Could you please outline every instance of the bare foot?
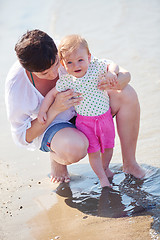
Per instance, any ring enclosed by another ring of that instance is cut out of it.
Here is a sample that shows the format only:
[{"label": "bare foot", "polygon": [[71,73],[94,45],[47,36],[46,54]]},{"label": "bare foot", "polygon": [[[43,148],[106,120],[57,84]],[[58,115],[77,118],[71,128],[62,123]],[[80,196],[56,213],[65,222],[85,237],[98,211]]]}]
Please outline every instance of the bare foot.
[{"label": "bare foot", "polygon": [[67,170],[67,166],[66,165],[62,165],[53,160],[51,160],[51,182],[56,183],[60,182],[60,183],[64,182],[66,183],[70,182],[70,177]]},{"label": "bare foot", "polygon": [[129,166],[123,166],[123,171],[126,173],[130,174],[139,179],[142,179],[145,175],[146,174],[145,170],[141,167],[139,166],[137,162],[135,162],[135,163]]},{"label": "bare foot", "polygon": [[109,178],[111,178],[115,175],[114,174],[108,167],[107,169],[105,169],[106,176]]},{"label": "bare foot", "polygon": [[104,177],[100,179],[99,178],[102,189],[104,187],[110,187],[111,188],[112,187],[107,177]]}]

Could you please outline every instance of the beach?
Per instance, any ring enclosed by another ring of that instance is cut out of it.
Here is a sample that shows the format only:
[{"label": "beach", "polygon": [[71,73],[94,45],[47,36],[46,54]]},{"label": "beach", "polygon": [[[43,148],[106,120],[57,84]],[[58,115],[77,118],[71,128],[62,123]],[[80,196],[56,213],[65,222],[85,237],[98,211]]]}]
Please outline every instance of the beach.
[{"label": "beach", "polygon": [[[76,2],[72,0],[50,0],[45,3],[41,0],[24,2],[19,0],[14,1],[15,11],[14,13],[11,0],[0,3],[0,24],[1,28],[0,39],[0,82],[2,87],[0,89],[1,125],[0,190],[0,240],[50,240],[54,239],[67,240],[103,240],[123,240],[160,239],[160,134],[160,126],[159,122],[160,112],[159,104],[160,100],[160,61],[159,57],[160,53],[159,43],[160,39],[160,4],[159,0],[153,0],[151,4],[150,0],[137,0],[133,1],[121,0],[109,1],[99,0]],[[49,154],[38,151],[28,151],[15,145],[11,137],[10,126],[7,120],[4,98],[4,89],[7,72],[16,59],[14,46],[20,36],[27,30],[38,28],[45,31],[55,39],[61,39],[64,35],[75,33],[83,35],[88,41],[92,54],[99,58],[106,58],[111,59],[131,73],[131,84],[135,89],[139,98],[141,109],[141,117],[139,137],[137,147],[137,162],[147,170],[146,178],[141,181],[125,175],[122,171],[122,160],[119,139],[117,133],[114,153],[111,163],[111,168],[115,173],[113,180],[113,193],[101,189],[98,180],[89,165],[87,155],[81,162],[68,167],[71,178],[70,184],[52,184],[49,177],[50,167]]]},{"label": "beach", "polygon": [[[118,210],[119,202],[117,202],[117,205],[113,205],[112,213],[116,214],[119,210],[119,216],[102,216],[106,209],[106,198],[102,199],[103,203],[102,205],[97,206],[97,201],[102,201],[97,198],[92,197],[93,191],[98,192],[92,187],[95,185],[96,177],[92,175],[91,171],[86,165],[85,160],[83,160],[84,164],[83,168],[88,170],[82,174],[78,174],[79,170],[78,165],[75,165],[73,171],[70,170],[71,176],[71,184],[62,184],[60,188],[58,183],[53,185],[48,181],[48,176],[44,176],[44,165],[42,162],[42,167],[38,167],[39,163],[34,165],[29,158],[30,167],[26,164],[22,165],[27,169],[23,170],[20,166],[18,169],[23,171],[23,177],[17,172],[13,172],[13,166],[10,170],[10,165],[3,164],[1,169],[4,173],[1,177],[1,192],[3,197],[1,200],[1,222],[0,235],[1,239],[18,239],[22,240],[33,239],[41,240],[48,239],[63,239],[67,240],[72,239],[76,240],[81,239],[87,240],[91,239],[95,240],[106,239],[110,240],[115,239],[119,240],[122,239],[126,240],[129,239],[159,239],[155,230],[151,229],[151,224],[153,223],[153,219],[149,213],[142,211],[124,217],[120,214],[125,212],[121,209]],[[86,206],[79,206],[80,202],[84,203],[86,196],[90,196],[86,202]],[[74,197],[71,202],[66,200],[70,200],[72,195],[80,195],[76,198]],[[94,216],[92,215],[98,207],[98,216]],[[72,206],[73,200],[77,199],[77,205]],[[82,197],[85,191],[85,197]],[[92,193],[87,191],[91,191],[92,188]]]}]

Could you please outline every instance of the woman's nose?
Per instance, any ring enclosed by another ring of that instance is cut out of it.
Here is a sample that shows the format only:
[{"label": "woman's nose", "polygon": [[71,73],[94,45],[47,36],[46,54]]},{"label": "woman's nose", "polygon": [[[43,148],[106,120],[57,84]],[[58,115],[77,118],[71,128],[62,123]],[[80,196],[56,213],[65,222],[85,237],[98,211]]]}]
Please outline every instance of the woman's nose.
[{"label": "woman's nose", "polygon": [[51,71],[49,74],[50,77],[55,78],[53,77],[57,76],[58,70],[57,71],[53,70],[55,71]]},{"label": "woman's nose", "polygon": [[60,66],[55,67],[57,68],[52,69],[49,73],[50,77],[54,77],[57,76],[58,72],[58,67]]}]

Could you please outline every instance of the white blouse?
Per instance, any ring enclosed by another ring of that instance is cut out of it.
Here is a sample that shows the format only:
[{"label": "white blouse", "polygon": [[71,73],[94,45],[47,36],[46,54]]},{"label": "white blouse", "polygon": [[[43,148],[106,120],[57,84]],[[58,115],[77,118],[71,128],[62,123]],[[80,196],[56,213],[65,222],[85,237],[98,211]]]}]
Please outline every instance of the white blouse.
[{"label": "white blouse", "polygon": [[[24,68],[20,64],[18,60],[11,68],[7,76],[5,90],[5,99],[8,119],[11,125],[11,130],[14,142],[17,144],[30,150],[34,150],[39,148],[41,144],[41,141],[43,137],[44,133],[40,136],[36,138],[30,143],[26,142],[26,130],[31,127],[31,121],[37,118],[40,106],[44,97],[41,94],[32,84],[29,79]],[[69,121],[76,113],[73,107],[63,112],[56,117],[50,126],[56,123]],[[59,69],[60,76],[65,73],[65,71],[62,66]]]}]

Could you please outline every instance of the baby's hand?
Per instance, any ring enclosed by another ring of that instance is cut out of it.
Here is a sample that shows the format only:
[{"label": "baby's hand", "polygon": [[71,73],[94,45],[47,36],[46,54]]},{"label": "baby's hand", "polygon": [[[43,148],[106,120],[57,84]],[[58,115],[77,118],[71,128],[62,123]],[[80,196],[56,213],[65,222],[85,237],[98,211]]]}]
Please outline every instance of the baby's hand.
[{"label": "baby's hand", "polygon": [[105,75],[106,76],[102,76],[99,83],[98,84],[98,88],[101,90],[105,90],[114,89],[114,88],[117,84],[118,83],[117,78],[117,77],[116,73],[113,72],[112,74],[109,70]]},{"label": "baby's hand", "polygon": [[44,124],[45,124],[46,120],[47,120],[47,116],[46,112],[39,112],[38,115],[38,119],[39,123]]},{"label": "baby's hand", "polygon": [[117,83],[117,74],[113,72],[108,71],[106,74],[106,80],[108,84],[112,87],[114,87]]}]

